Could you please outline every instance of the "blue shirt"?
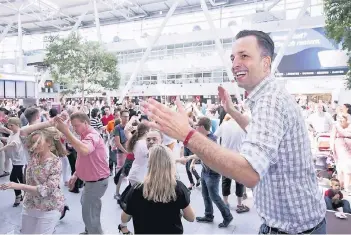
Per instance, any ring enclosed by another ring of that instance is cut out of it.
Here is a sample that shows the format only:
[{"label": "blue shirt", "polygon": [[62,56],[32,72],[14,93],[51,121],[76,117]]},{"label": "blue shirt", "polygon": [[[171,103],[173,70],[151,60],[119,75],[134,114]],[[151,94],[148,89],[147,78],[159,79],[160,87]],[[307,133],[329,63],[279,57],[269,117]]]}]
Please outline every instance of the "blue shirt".
[{"label": "blue shirt", "polygon": [[[219,175],[219,174],[211,169],[201,161],[202,167],[203,165],[202,171],[203,173],[210,174],[214,174]],[[217,142],[217,138],[212,132],[208,134],[207,137],[212,140],[212,141]]]},{"label": "blue shirt", "polygon": [[[127,140],[124,129],[126,127],[124,127],[119,124],[119,125],[116,126],[114,132],[114,136],[119,136],[120,138],[120,142],[125,148],[125,145],[127,141]],[[119,149],[118,148],[118,153],[122,153],[124,152]]]}]

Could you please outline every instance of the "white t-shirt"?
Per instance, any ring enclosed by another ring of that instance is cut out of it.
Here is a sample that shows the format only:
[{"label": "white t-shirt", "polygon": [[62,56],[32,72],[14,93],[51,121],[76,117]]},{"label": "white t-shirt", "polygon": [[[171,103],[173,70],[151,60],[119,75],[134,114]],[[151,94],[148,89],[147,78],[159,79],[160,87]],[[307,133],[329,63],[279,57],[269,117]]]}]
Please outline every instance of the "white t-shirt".
[{"label": "white t-shirt", "polygon": [[138,140],[135,145],[133,153],[135,159],[130,170],[128,177],[128,179],[131,183],[131,184],[139,182],[143,182],[144,179],[147,173],[148,161],[148,151],[145,138],[141,140]]},{"label": "white t-shirt", "polygon": [[19,130],[16,134],[12,133],[8,138],[7,144],[15,143],[15,147],[12,147],[12,148],[5,151],[5,154],[9,157],[11,158],[13,166],[14,165],[26,165],[27,163],[27,157],[26,159],[27,152],[22,143],[20,137],[20,132]]},{"label": "white t-shirt", "polygon": [[311,124],[314,128],[315,131],[319,133],[327,133],[331,132],[333,125],[333,120],[330,114],[328,113],[323,113],[323,115],[321,115],[318,113],[312,113],[308,119],[308,124]]},{"label": "white t-shirt", "polygon": [[221,146],[237,152],[240,152],[241,146],[243,141],[246,136],[246,135],[245,131],[241,128],[237,122],[231,119],[227,121],[225,121],[221,124],[217,130],[214,135],[218,137],[218,143],[221,137]]}]

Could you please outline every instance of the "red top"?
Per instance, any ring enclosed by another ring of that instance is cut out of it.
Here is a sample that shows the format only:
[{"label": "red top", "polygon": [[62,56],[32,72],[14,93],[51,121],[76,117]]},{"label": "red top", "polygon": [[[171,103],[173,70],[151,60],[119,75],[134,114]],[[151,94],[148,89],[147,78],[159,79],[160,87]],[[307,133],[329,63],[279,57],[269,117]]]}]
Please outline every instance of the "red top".
[{"label": "red top", "polygon": [[[329,189],[325,192],[325,196],[331,198],[332,198],[337,194],[333,191],[335,190]],[[338,194],[340,195],[339,200],[343,199],[343,195],[339,190]]]},{"label": "red top", "polygon": [[109,123],[107,122],[109,122],[113,120],[114,120],[114,118],[113,114],[111,114],[108,116],[104,115],[101,119],[101,121],[104,127],[105,126]]},{"label": "red top", "polygon": [[134,154],[132,153],[128,153],[126,157],[128,160],[134,160],[135,158],[134,159]]}]

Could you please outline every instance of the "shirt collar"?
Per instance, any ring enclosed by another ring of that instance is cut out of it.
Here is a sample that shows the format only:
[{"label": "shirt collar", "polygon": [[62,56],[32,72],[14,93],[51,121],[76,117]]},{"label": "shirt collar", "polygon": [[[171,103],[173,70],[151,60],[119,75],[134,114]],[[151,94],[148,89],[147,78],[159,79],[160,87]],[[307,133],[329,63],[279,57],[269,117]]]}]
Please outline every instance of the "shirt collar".
[{"label": "shirt collar", "polygon": [[254,103],[259,96],[258,96],[266,85],[275,79],[271,76],[268,76],[262,80],[252,91],[247,97],[247,101],[246,99],[245,103],[250,106],[250,104]]}]

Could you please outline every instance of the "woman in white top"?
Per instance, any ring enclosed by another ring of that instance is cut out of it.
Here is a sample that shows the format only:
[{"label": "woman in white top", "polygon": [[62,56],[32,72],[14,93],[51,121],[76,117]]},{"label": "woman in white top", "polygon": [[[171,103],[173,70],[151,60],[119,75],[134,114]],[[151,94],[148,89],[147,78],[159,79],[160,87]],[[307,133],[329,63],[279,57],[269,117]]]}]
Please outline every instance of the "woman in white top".
[{"label": "woman in white top", "polygon": [[146,141],[146,134],[148,133],[149,129],[145,124],[141,123],[139,123],[136,130],[132,136],[127,143],[127,151],[129,152],[133,152],[134,156],[135,159],[133,163],[130,171],[128,177],[129,183],[130,181],[131,186],[137,183],[139,183],[143,182],[144,178],[145,177],[147,172],[148,158],[148,151]]}]

